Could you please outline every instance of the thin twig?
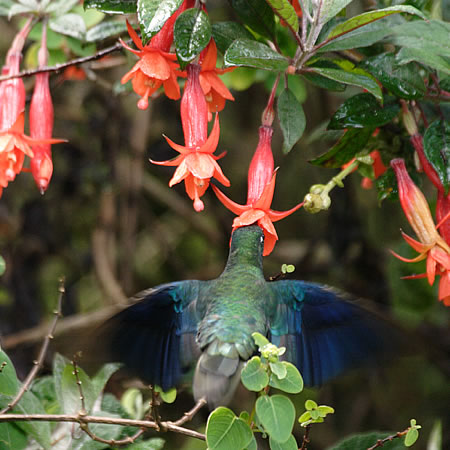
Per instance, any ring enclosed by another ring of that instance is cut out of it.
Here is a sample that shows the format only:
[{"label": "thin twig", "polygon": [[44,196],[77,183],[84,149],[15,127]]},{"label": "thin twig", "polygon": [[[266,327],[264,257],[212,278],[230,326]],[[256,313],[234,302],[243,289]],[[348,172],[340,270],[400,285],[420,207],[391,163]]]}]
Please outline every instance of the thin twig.
[{"label": "thin twig", "polygon": [[183,417],[174,422],[169,422],[176,426],[180,426],[193,419],[193,418],[203,406],[207,403],[205,398],[200,398],[202,399],[199,399],[195,406],[189,411],[184,413]]},{"label": "thin twig", "polygon": [[305,432],[303,436],[303,439],[302,444],[299,450],[307,450],[307,446],[310,442],[309,434],[311,426],[310,424],[305,427]]},{"label": "thin twig", "polygon": [[[31,421],[64,422],[69,422],[81,424],[89,424],[93,423],[106,424],[135,427],[147,429],[159,429],[160,427],[156,422],[145,420],[141,420],[95,416],[75,414],[29,414],[25,415],[21,414],[4,414],[0,416],[0,422]],[[192,437],[202,440],[206,440],[205,435],[196,431],[181,427],[170,422],[161,422],[161,427],[167,430]]]},{"label": "thin twig", "polygon": [[367,449],[368,450],[373,450],[380,447],[383,447],[385,443],[391,441],[396,438],[399,438],[407,434],[409,428],[401,432],[398,432],[383,439],[378,439],[376,443],[372,446]]},{"label": "thin twig", "polygon": [[78,414],[86,415],[87,413],[85,401],[85,397],[82,388],[82,383],[79,376],[79,372],[77,363],[75,357],[72,362],[74,370],[73,373],[74,377],[75,376],[77,387],[78,387],[81,405],[81,409]]},{"label": "thin twig", "polygon": [[114,45],[110,47],[100,50],[92,55],[84,57],[77,58],[64,63],[53,65],[55,66],[47,66],[36,69],[22,71],[16,74],[0,76],[0,81],[3,81],[15,78],[20,78],[27,77],[35,75],[39,73],[52,72],[58,72],[68,67],[81,64],[99,59],[111,53],[122,49],[123,48],[122,44],[119,42]]},{"label": "thin twig", "polygon": [[0,415],[5,413],[13,408],[17,404],[28,389],[43,365],[45,356],[48,350],[49,344],[53,337],[56,327],[58,321],[61,316],[62,299],[65,292],[64,279],[61,279],[58,289],[59,293],[57,304],[57,308],[54,312],[54,317],[50,327],[41,347],[37,360],[34,361],[34,365],[14,399],[5,408],[0,411]]}]

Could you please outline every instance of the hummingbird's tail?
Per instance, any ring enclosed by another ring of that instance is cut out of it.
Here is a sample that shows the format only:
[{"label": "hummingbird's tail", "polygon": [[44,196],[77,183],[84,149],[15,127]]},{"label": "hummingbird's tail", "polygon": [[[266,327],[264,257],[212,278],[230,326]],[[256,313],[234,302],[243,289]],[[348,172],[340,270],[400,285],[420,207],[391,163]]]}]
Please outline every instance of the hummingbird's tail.
[{"label": "hummingbird's tail", "polygon": [[202,398],[206,399],[208,406],[211,410],[219,406],[227,405],[232,399],[235,391],[239,383],[242,367],[244,362],[238,356],[235,358],[229,358],[219,354],[210,355],[207,350],[200,356],[196,367],[193,384],[193,391],[195,400],[197,401]]}]

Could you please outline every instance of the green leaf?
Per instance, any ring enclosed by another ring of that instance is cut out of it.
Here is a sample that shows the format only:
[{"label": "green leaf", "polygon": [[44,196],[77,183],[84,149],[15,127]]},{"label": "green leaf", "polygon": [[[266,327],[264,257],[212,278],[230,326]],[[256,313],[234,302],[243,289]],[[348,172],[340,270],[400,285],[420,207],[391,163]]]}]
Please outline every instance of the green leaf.
[{"label": "green leaf", "polygon": [[285,378],[287,374],[287,370],[285,365],[281,362],[279,361],[275,361],[277,362],[270,362],[269,365],[271,369],[271,370],[275,376],[276,379],[277,377],[280,381],[281,380]]},{"label": "green leaf", "polygon": [[258,448],[255,436],[253,435],[252,434],[252,439],[250,443],[250,444],[247,445],[245,450],[258,450]]},{"label": "green leaf", "polygon": [[[61,383],[61,387],[63,394],[63,404],[62,402],[63,413],[70,414],[78,413],[82,408],[79,388],[77,384],[77,380],[74,373],[74,368],[72,364],[67,364],[62,372]],[[80,380],[84,398],[86,410],[88,413],[90,411],[96,399],[94,387],[91,381],[84,371],[79,367],[77,367],[79,380]]]},{"label": "green leaf", "polygon": [[299,417],[298,421],[303,427],[303,423],[307,422],[311,420],[311,413],[310,411],[306,411]]},{"label": "green leaf", "polygon": [[447,121],[437,120],[431,124],[425,132],[423,142],[425,156],[432,166],[438,175],[446,192],[448,192],[450,184],[450,125]]},{"label": "green leaf", "polygon": [[275,18],[272,10],[265,0],[231,0],[231,5],[243,23],[262,36],[268,39],[273,39],[275,30]]},{"label": "green leaf", "polygon": [[83,5],[85,9],[90,8],[94,8],[100,11],[111,14],[131,14],[136,13],[137,9],[137,0],[84,0]]},{"label": "green leaf", "polygon": [[257,332],[253,332],[255,333],[252,333],[252,337],[257,347],[260,349],[269,344],[270,344],[270,342],[266,337],[261,334]]},{"label": "green leaf", "polygon": [[182,0],[137,0],[137,9],[138,19],[142,36],[142,41],[144,45],[157,33],[158,33],[166,22],[178,9],[182,5]]},{"label": "green leaf", "polygon": [[220,51],[224,54],[233,41],[237,39],[253,39],[253,37],[249,31],[237,22],[220,22],[212,24],[212,35],[216,44]]},{"label": "green leaf", "polygon": [[28,439],[24,432],[19,429],[14,423],[0,423],[0,449],[5,450],[20,450],[25,449],[27,445]]},{"label": "green leaf", "polygon": [[326,417],[328,414],[332,414],[335,412],[334,408],[325,405],[321,405],[317,407],[317,411],[318,411],[320,416],[322,417]]},{"label": "green leaf", "polygon": [[84,22],[80,15],[72,13],[69,13],[49,21],[49,28],[56,32],[64,35],[73,37],[80,40],[84,40],[86,33],[86,27]]},{"label": "green leaf", "polygon": [[269,377],[265,368],[262,364],[260,357],[254,356],[247,362],[242,370],[241,375],[241,380],[243,384],[248,390],[258,392],[265,388],[269,382]]},{"label": "green leaf", "polygon": [[31,390],[33,393],[39,400],[42,404],[47,414],[55,414],[60,412],[60,406],[57,401],[54,382],[53,377],[49,375],[50,376],[42,376],[38,378],[33,382]]},{"label": "green leaf", "polygon": [[86,33],[85,41],[89,42],[94,42],[101,41],[107,38],[123,33],[127,29],[126,22],[122,21],[104,21],[88,30]]},{"label": "green leaf", "polygon": [[191,8],[182,13],[176,20],[174,28],[174,39],[176,47],[176,51],[180,65],[183,68],[198,55],[207,45],[211,38],[211,25],[207,14],[202,10]]},{"label": "green leaf", "polygon": [[255,405],[257,415],[266,432],[276,441],[283,443],[287,441],[290,437],[295,419],[295,408],[290,399],[282,395],[275,395],[271,396],[265,395],[258,398]]},{"label": "green leaf", "polygon": [[298,32],[299,28],[299,19],[295,10],[293,6],[286,0],[267,0],[267,2],[277,15],[286,22],[290,29],[294,32]]},{"label": "green leaf", "polygon": [[291,434],[288,439],[288,440],[282,443],[278,442],[272,438],[272,436],[269,437],[269,441],[270,449],[273,450],[297,450],[298,446],[296,441],[293,435]]},{"label": "green leaf", "polygon": [[366,59],[360,66],[370,73],[381,82],[383,86],[398,97],[406,99],[422,99],[426,92],[426,87],[423,78],[419,72],[416,64],[412,63],[400,65],[393,53],[385,53],[371,58]]},{"label": "green leaf", "polygon": [[161,450],[163,449],[165,444],[165,440],[161,438],[153,438],[143,441],[137,442],[126,447],[127,450]]},{"label": "green leaf", "polygon": [[[308,72],[303,73],[302,76],[308,80],[308,81],[317,86],[324,89],[336,91],[343,91],[346,89],[346,85],[324,77],[319,75]],[[308,67],[329,68],[339,69],[338,65],[327,59],[320,59],[313,62]]]},{"label": "green leaf", "polygon": [[413,445],[417,440],[419,436],[419,433],[417,429],[415,428],[410,428],[407,433],[405,437],[404,444],[407,447],[409,447]]},{"label": "green leaf", "polygon": [[334,17],[353,0],[322,0],[321,5],[319,16],[319,23],[324,24]]},{"label": "green leaf", "polygon": [[12,0],[0,0],[0,16],[8,16],[10,11],[10,9],[14,3],[13,2]]},{"label": "green leaf", "polygon": [[349,128],[333,147],[324,154],[310,161],[312,164],[330,168],[338,168],[352,159],[359,152],[365,147],[374,129],[375,128]]},{"label": "green leaf", "polygon": [[172,388],[167,391],[163,391],[161,387],[159,386],[155,386],[155,391],[158,392],[161,397],[162,400],[166,403],[172,403],[176,400],[177,392],[176,388]]},{"label": "green leaf", "polygon": [[77,5],[79,4],[79,0],[52,0],[45,9],[46,14],[54,14],[55,16],[59,16],[63,15],[67,13],[73,8]]},{"label": "green leaf", "polygon": [[111,377],[121,366],[121,364],[115,363],[109,363],[102,366],[102,367],[95,375],[92,379],[92,386],[93,390],[92,392],[94,400],[98,398],[104,389],[108,381]]},{"label": "green leaf", "polygon": [[399,64],[407,64],[411,62],[411,61],[415,61],[430,67],[436,70],[441,71],[447,74],[450,74],[450,63],[448,57],[444,57],[432,52],[426,50],[414,48],[402,48],[397,55],[396,59]]},{"label": "green leaf", "polygon": [[283,71],[288,67],[289,63],[287,59],[266,45],[253,40],[243,39],[238,39],[231,44],[224,56],[224,66],[245,66],[269,70]]},{"label": "green leaf", "polygon": [[409,5],[398,5],[396,6],[390,7],[367,12],[351,18],[344,22],[339,24],[331,30],[326,39],[327,41],[335,38],[339,36],[350,32],[367,24],[381,19],[390,15],[404,12],[407,13],[416,15],[426,20],[426,16],[419,10]]},{"label": "green leaf", "polygon": [[[368,433],[358,434],[345,438],[334,446],[326,450],[345,450],[366,449],[376,444],[379,439],[383,439],[391,434],[395,434],[396,433],[378,432],[370,432]],[[382,449],[385,450],[400,450],[404,449],[403,441],[399,439],[395,439],[384,443]]]},{"label": "green leaf", "polygon": [[218,407],[210,415],[207,422],[206,431],[206,440],[209,450],[228,450],[232,449],[239,450],[243,449],[252,442],[253,434],[248,424],[234,414],[230,409],[223,407]]},{"label": "green leaf", "polygon": [[364,70],[357,68],[351,69],[350,71],[346,71],[338,69],[324,68],[318,68],[316,67],[312,69],[315,73],[338,82],[359,87],[365,89],[373,95],[381,102],[383,98],[381,89],[375,80]]},{"label": "green leaf", "polygon": [[358,128],[363,128],[367,126],[376,127],[384,125],[392,121],[393,118],[396,117],[400,109],[400,107],[395,98],[391,97],[387,98],[385,103],[382,107],[373,96],[367,93],[362,93],[349,98],[341,105],[332,117],[327,129],[344,129],[349,127]]},{"label": "green leaf", "polygon": [[308,399],[305,403],[305,408],[310,411],[317,408],[318,406],[318,405],[315,401]]},{"label": "green leaf", "polygon": [[270,378],[269,384],[270,386],[288,393],[298,393],[302,391],[304,386],[303,379],[299,371],[293,364],[283,361],[282,363],[286,369],[286,375],[284,378],[280,379],[272,375]]},{"label": "green leaf", "polygon": [[[0,347],[0,366],[2,369],[0,373],[0,395],[10,396],[14,396],[19,389],[20,383],[17,377],[16,372],[14,366],[8,356]],[[2,409],[1,405],[0,409]]]},{"label": "green leaf", "polygon": [[301,137],[305,129],[306,123],[306,118],[302,106],[293,93],[286,87],[278,98],[277,107],[278,117],[280,122],[280,126],[283,134],[283,152],[288,153]]}]

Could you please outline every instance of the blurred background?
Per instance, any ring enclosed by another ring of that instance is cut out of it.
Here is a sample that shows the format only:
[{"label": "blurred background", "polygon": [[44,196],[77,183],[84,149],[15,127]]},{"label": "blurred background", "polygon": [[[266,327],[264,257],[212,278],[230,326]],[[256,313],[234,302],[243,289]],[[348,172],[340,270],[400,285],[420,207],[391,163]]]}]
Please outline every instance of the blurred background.
[{"label": "blurred background", "polygon": [[[0,197],[0,253],[6,261],[6,271],[0,279],[0,345],[13,359],[20,377],[26,376],[46,331],[57,300],[58,279],[65,277],[64,317],[58,325],[53,349],[64,353],[67,343],[84,335],[108,317],[135,292],[162,283],[189,278],[210,279],[220,274],[225,263],[233,217],[208,189],[203,213],[195,213],[181,183],[170,190],[168,184],[173,169],[151,165],[148,159],[165,160],[176,156],[162,137],[163,133],[176,142],[183,143],[178,104],[162,96],[153,100],[147,112],[136,109],[137,96],[118,82],[130,66],[129,56],[119,52],[111,54],[109,64],[89,63],[83,66],[85,80],[74,80],[62,73],[52,75],[51,84],[55,110],[55,136],[69,141],[53,146],[54,175],[46,194],[41,196],[30,173],[21,173]],[[401,275],[424,272],[424,263],[406,265],[391,256],[389,248],[405,256],[414,256],[400,238],[400,228],[413,235],[397,201],[379,202],[376,189],[362,189],[360,175],[356,173],[346,179],[344,188],[333,189],[331,210],[313,216],[302,210],[275,225],[280,239],[273,253],[264,260],[266,277],[277,275],[283,263],[295,264],[294,278],[325,283],[368,300],[409,334],[415,354],[396,359],[389,366],[350,373],[317,390],[307,390],[293,398],[300,414],[307,397],[334,407],[336,413],[323,424],[312,427],[310,449],[324,449],[350,433],[371,430],[402,431],[414,417],[423,428],[417,447],[425,449],[432,430],[440,424],[445,430],[443,448],[449,448],[450,343],[448,312],[425,280],[400,280]],[[277,123],[273,143],[275,165],[280,167],[272,208],[285,211],[301,201],[312,184],[326,183],[336,171],[314,167],[308,161],[325,151],[332,143],[318,138],[330,117],[343,100],[355,92],[331,93],[294,79],[290,84],[307,113],[307,129],[301,140],[287,156],[281,152],[281,133]],[[274,79],[272,75],[239,68],[224,77],[235,97],[220,114],[221,134],[218,151],[228,150],[221,165],[232,186],[223,190],[236,202],[245,203],[248,164],[256,147],[261,114]],[[17,23],[1,18],[0,53],[3,58],[17,29]],[[192,406],[188,382],[175,405],[170,407],[166,415],[176,417]],[[171,439],[166,448],[205,448],[202,443],[176,436],[163,436]],[[193,424],[201,428],[207,417],[206,409]],[[31,97],[33,79],[24,79]],[[245,398],[233,407],[248,407]],[[119,382],[110,387],[120,396]],[[219,6],[211,15],[225,14]],[[423,185],[424,192],[433,192],[429,185]],[[47,357],[49,370],[52,352]]]}]

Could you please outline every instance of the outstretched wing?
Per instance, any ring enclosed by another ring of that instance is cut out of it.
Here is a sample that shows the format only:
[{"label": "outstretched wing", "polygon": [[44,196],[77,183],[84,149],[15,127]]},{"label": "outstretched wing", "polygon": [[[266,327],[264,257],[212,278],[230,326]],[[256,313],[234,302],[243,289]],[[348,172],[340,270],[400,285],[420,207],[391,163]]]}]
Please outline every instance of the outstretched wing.
[{"label": "outstretched wing", "polygon": [[161,386],[163,390],[167,390],[178,383],[184,369],[200,354],[195,339],[197,328],[197,318],[195,308],[201,281],[188,280],[166,284],[140,292],[132,299],[138,302],[128,307],[111,318],[100,328],[97,338],[104,341],[108,360],[122,362],[129,371],[138,376],[145,382]]},{"label": "outstretched wing", "polygon": [[278,296],[279,305],[270,327],[271,340],[276,346],[286,346],[285,359],[295,364],[302,374],[305,384],[311,386],[320,385],[350,368],[376,362],[394,348],[394,341],[398,340],[395,330],[381,319],[354,303],[345,299],[343,295],[328,287],[313,283],[293,280],[283,280],[272,284]]}]

